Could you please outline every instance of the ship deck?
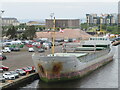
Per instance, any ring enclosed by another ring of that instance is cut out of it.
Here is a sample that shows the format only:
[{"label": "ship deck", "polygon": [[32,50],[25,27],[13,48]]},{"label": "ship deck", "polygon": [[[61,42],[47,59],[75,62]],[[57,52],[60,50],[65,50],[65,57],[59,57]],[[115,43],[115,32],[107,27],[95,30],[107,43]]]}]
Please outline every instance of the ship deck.
[{"label": "ship deck", "polygon": [[[72,56],[81,57],[87,55],[89,53],[55,53],[54,56]],[[52,56],[52,54],[47,55],[50,56]]]}]

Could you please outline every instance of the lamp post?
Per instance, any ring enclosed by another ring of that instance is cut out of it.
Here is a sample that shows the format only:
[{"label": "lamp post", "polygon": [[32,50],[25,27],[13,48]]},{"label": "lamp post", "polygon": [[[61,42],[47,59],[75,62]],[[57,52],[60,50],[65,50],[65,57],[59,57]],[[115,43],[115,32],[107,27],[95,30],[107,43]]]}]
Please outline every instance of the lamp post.
[{"label": "lamp post", "polygon": [[52,43],[52,55],[54,56],[55,49],[54,51],[55,47],[55,18],[54,16],[53,25],[53,29],[52,33],[53,31]]},{"label": "lamp post", "polygon": [[[54,51],[55,45],[55,16],[54,19],[53,17],[54,15],[54,13],[51,13],[50,16],[51,18],[51,23],[53,23],[51,34],[52,38],[52,56],[54,56],[54,53],[55,49]],[[52,19],[53,18],[53,20]]]},{"label": "lamp post", "polygon": [[2,25],[3,21],[2,23],[2,15],[4,12],[4,10],[1,10],[0,13],[0,38],[2,38],[2,29],[3,31]]},{"label": "lamp post", "polygon": [[[55,49],[54,51],[55,47],[55,18],[54,16],[53,23],[53,27],[51,32],[52,36],[52,56],[54,56],[54,53]],[[51,21],[52,19],[52,18],[54,14],[55,13],[51,13],[50,15],[51,17]]]},{"label": "lamp post", "polygon": [[[2,24],[2,15],[4,12],[4,10],[1,10],[0,13],[0,41],[2,41],[3,40],[2,35],[2,29],[3,31]],[[3,44],[1,42],[0,44],[0,50],[2,50],[2,48]]]},{"label": "lamp post", "polygon": [[54,15],[54,13],[52,13],[50,14],[51,20]]}]

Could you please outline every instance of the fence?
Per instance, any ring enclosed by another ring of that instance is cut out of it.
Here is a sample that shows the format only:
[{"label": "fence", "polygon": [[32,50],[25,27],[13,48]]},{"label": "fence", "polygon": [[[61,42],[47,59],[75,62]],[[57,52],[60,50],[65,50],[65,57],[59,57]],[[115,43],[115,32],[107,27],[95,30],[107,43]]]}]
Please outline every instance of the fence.
[{"label": "fence", "polygon": [[81,62],[87,62],[95,59],[96,58],[97,58],[104,55],[108,54],[110,50],[108,49],[104,50],[98,52],[96,51],[92,53],[90,53],[87,55],[79,58]]}]

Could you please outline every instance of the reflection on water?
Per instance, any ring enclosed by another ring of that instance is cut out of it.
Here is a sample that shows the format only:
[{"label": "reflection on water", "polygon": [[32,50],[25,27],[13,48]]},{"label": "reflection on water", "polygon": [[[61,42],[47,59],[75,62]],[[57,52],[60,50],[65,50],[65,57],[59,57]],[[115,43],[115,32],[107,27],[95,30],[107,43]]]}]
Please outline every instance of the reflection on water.
[{"label": "reflection on water", "polygon": [[89,75],[84,77],[84,78],[76,80],[69,81],[56,83],[45,83],[40,80],[34,80],[36,81],[29,83],[31,84],[27,84],[21,88],[20,90],[22,90],[22,88],[118,88],[118,55],[119,57],[118,52],[118,47],[116,46],[117,47],[113,47],[115,51],[115,53],[114,60],[106,65],[93,72]]}]

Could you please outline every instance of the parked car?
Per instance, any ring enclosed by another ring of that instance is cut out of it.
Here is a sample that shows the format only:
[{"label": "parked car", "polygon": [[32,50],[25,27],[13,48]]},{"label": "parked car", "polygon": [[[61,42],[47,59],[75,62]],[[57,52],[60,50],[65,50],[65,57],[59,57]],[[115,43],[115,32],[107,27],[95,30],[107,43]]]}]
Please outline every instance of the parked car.
[{"label": "parked car", "polygon": [[13,51],[20,51],[20,48],[16,47],[15,48],[11,47],[10,46],[10,50]]},{"label": "parked car", "polygon": [[34,52],[34,49],[33,48],[29,48],[28,51],[30,52]]},{"label": "parked car", "polygon": [[5,83],[5,79],[2,75],[1,73],[0,75],[0,83]]},{"label": "parked car", "polygon": [[31,69],[31,72],[35,72],[35,67],[33,66],[29,66],[27,67],[30,71]]},{"label": "parked car", "polygon": [[0,73],[3,73],[3,69],[1,67],[0,69]]},{"label": "parked car", "polygon": [[1,54],[0,56],[0,60],[3,60],[3,58]]},{"label": "parked car", "polygon": [[23,69],[22,69],[16,69],[15,72],[22,76],[27,74],[26,73]]},{"label": "parked car", "polygon": [[26,67],[23,67],[22,70],[23,70],[27,73],[31,73],[31,70]]},{"label": "parked car", "polygon": [[44,52],[46,51],[42,48],[38,49],[38,52]]},{"label": "parked car", "polygon": [[3,60],[6,60],[8,58],[6,56],[2,54]]},{"label": "parked car", "polygon": [[13,47],[9,47],[9,48],[12,52],[14,49]]},{"label": "parked car", "polygon": [[10,47],[6,47],[2,50],[0,50],[4,53],[10,53],[12,51],[8,48]]},{"label": "parked car", "polygon": [[3,65],[2,66],[1,64],[0,69],[3,69],[3,71],[8,71],[9,69],[10,68]]},{"label": "parked car", "polygon": [[3,77],[6,79],[10,80],[14,80],[15,78],[15,76],[9,72],[5,72],[4,74],[3,72]]},{"label": "parked car", "polygon": [[0,56],[0,60],[4,60],[8,58],[4,55],[2,53]]},{"label": "parked car", "polygon": [[25,45],[28,47],[33,47],[33,45],[29,44]]},{"label": "parked car", "polygon": [[10,71],[11,74],[15,76],[15,78],[19,78],[19,74],[14,71]]},{"label": "parked car", "polygon": [[20,48],[17,47],[12,50],[14,51],[20,51]]}]

